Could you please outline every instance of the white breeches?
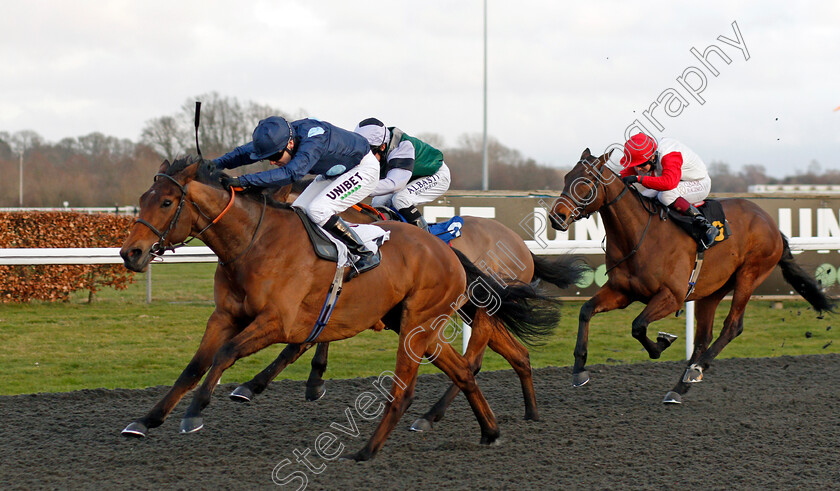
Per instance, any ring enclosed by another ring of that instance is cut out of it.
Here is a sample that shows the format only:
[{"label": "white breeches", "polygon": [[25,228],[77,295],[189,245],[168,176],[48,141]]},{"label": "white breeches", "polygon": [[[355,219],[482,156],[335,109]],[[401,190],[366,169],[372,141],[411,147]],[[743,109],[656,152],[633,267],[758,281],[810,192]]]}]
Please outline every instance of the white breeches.
[{"label": "white breeches", "polygon": [[444,162],[436,173],[430,176],[419,178],[409,182],[403,189],[394,193],[373,197],[372,202],[373,207],[385,206],[400,210],[414,205],[418,205],[430,202],[444,194],[449,188],[451,180],[449,169]]},{"label": "white breeches", "polygon": [[703,201],[709,195],[711,188],[711,178],[707,176],[702,179],[695,181],[680,181],[676,188],[668,191],[660,191],[645,189],[641,194],[648,197],[655,197],[663,204],[667,206],[671,205],[678,197],[682,197],[691,204]]},{"label": "white breeches", "polygon": [[373,190],[378,182],[380,168],[379,163],[373,153],[369,152],[359,164],[346,172],[333,178],[328,178],[320,174],[299,196],[291,206],[304,209],[308,217],[317,224],[322,225],[333,215],[342,212],[366,198]]}]

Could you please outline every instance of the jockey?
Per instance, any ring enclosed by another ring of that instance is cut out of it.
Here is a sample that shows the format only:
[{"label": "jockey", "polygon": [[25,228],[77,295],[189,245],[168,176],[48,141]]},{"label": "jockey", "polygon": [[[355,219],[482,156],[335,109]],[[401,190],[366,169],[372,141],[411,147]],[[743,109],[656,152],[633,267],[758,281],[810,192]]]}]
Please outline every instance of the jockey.
[{"label": "jockey", "polygon": [[366,138],[381,167],[378,183],[370,195],[374,197],[371,204],[375,207],[385,206],[393,208],[409,222],[428,231],[428,225],[416,205],[430,202],[444,194],[450,187],[450,172],[443,160],[442,153],[430,145],[406,134],[398,128],[385,126],[381,121],[375,118],[369,118],[360,122],[354,131]]},{"label": "jockey", "polygon": [[223,184],[227,187],[280,187],[303,178],[306,174],[316,174],[316,178],[291,205],[303,209],[308,217],[346,245],[351,252],[358,257],[353,266],[358,274],[376,267],[380,261],[379,257],[366,247],[353,229],[337,215],[367,197],[378,182],[379,164],[364,138],[326,122],[313,119],[305,119],[288,122],[283,117],[273,116],[259,122],[253,133],[251,142],[237,148],[213,161],[219,169],[231,169],[263,160],[267,160],[278,168],[234,178],[225,178]]},{"label": "jockey", "polygon": [[711,181],[705,165],[697,154],[680,142],[672,138],[662,138],[657,147],[657,142],[647,134],[639,133],[630,138],[624,145],[624,155],[620,162],[624,168],[620,174],[623,182],[628,185],[638,183],[645,188],[640,194],[649,197],[655,197],[663,204],[693,219],[694,227],[704,232],[703,247],[709,247],[720,233],[693,204],[703,200],[708,196],[711,188]]}]

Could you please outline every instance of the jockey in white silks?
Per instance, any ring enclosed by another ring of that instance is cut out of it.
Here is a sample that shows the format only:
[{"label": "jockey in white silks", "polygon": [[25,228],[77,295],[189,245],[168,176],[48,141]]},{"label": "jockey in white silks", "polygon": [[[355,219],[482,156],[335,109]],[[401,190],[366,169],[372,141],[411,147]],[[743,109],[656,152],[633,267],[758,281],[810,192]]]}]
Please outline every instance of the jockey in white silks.
[{"label": "jockey in white silks", "polygon": [[377,118],[369,118],[360,122],[354,131],[366,138],[373,153],[379,161],[381,168],[379,181],[371,194],[373,207],[389,207],[397,211],[408,222],[428,231],[428,225],[416,206],[435,200],[447,191],[451,182],[449,169],[444,162],[442,152],[417,138],[407,135],[397,127],[387,127]]},{"label": "jockey in white silks", "polygon": [[628,186],[637,183],[643,187],[641,194],[647,197],[658,199],[661,203],[682,214],[691,217],[696,228],[704,232],[703,245],[707,247],[712,244],[719,233],[718,229],[708,221],[694,205],[707,197],[711,189],[711,180],[705,165],[698,155],[682,143],[672,138],[661,138],[658,144],[652,137],[642,133],[638,133],[630,138],[624,145],[624,155],[620,162],[624,168],[619,175]]}]

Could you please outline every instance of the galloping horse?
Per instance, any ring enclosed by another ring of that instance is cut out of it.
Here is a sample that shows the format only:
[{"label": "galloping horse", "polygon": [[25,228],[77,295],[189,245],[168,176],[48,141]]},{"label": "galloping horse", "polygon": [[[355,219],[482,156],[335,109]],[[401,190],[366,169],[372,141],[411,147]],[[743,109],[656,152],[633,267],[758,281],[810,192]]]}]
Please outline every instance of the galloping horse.
[{"label": "galloping horse", "polygon": [[[214,280],[215,307],[197,351],[168,393],[144,416],[122,430],[125,436],[145,436],[149,428],[160,426],[181,399],[207,373],[186,412],[180,427],[183,434],[203,428],[202,414],[224,370],[233,365],[235,361],[276,343],[303,343],[317,320],[337,266],[315,256],[301,220],[289,205],[273,207],[250,197],[235,199],[235,192],[222,189],[212,162],[192,157],[163,163],[151,188],[140,197],[140,214],[120,252],[128,269],[143,271],[154,256],[190,237],[199,237],[220,257]],[[434,331],[442,321],[463,302],[468,280],[479,281],[493,290],[486,295],[502,299],[492,322],[503,321],[511,331],[551,328],[530,324],[532,310],[522,302],[534,297],[531,287],[510,284],[504,291],[466,259],[435,238],[410,224],[388,223],[381,226],[391,232],[391,239],[382,246],[382,265],[345,284],[343,295],[328,324],[314,341],[326,342],[349,338],[372,326],[388,327],[399,332],[399,347],[390,398],[378,426],[366,445],[352,457],[357,460],[368,460],[379,450],[413,398],[418,366],[424,354],[464,391],[481,428],[481,443],[489,444],[499,437],[495,416],[476,383],[468,362]],[[476,318],[488,317],[482,308],[477,308]]]},{"label": "galloping horse", "polygon": [[[538,280],[547,281],[561,288],[566,288],[579,280],[584,271],[582,262],[577,257],[563,256],[554,259],[542,258],[533,255],[521,237],[498,221],[485,218],[464,216],[461,236],[452,240],[449,245],[461,252],[473,263],[485,264],[487,268],[505,281],[528,283]],[[538,420],[538,414],[528,350],[506,330],[495,328],[491,323],[479,322],[474,327],[465,355],[475,374],[480,370],[483,356],[487,346],[504,357],[511,365],[520,379],[525,403],[525,420]],[[312,344],[288,345],[274,361],[252,379],[236,388],[230,396],[235,402],[249,401],[264,390],[267,386],[284,368],[298,359]],[[306,399],[313,402],[325,394],[323,375],[326,371],[329,343],[319,343],[311,363],[312,368],[306,386]],[[460,391],[454,383],[439,401],[425,414],[411,425],[411,430],[426,431],[432,428],[433,423],[441,420],[447,408]],[[353,207],[341,214],[342,218],[353,223],[372,223],[382,218],[376,211]],[[275,199],[291,200],[303,188],[299,186],[289,187],[274,195]]]},{"label": "galloping horse", "polygon": [[[705,252],[706,267],[702,268],[693,291],[689,296],[689,279],[695,263],[696,242],[670,220],[662,221],[656,216],[660,210],[655,202],[648,201],[626,186],[607,164],[609,153],[596,158],[586,149],[577,165],[566,175],[564,189],[552,208],[549,219],[556,230],[567,230],[571,222],[599,211],[606,233],[606,262],[609,280],[580,310],[578,337],[574,353],[573,384],[577,387],[589,382],[589,374],[585,368],[590,320],[594,314],[624,308],[636,301],[648,304],[632,324],[632,336],[641,342],[651,358],[658,358],[675,338],[662,332],[655,343],[646,334],[648,325],[678,310],[685,301],[696,301],[696,329],[694,349],[686,370],[674,388],[665,395],[664,403],[680,403],[690,384],[702,381],[703,371],[728,343],[742,332],[745,308],[753,292],[768,276],[777,265],[781,267],[784,279],[819,312],[835,310],[835,302],[823,293],[818,283],[795,263],[787,241],[771,217],[754,203],[743,199],[720,200],[734,234]],[[715,310],[725,295],[733,291],[733,300],[719,336],[710,347]]]}]

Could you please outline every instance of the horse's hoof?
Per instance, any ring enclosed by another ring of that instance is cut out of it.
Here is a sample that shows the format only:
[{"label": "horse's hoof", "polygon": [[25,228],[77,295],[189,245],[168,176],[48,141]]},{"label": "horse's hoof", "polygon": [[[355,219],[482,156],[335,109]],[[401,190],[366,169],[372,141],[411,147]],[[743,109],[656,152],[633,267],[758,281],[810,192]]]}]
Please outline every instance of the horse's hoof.
[{"label": "horse's hoof", "polygon": [[482,435],[480,442],[481,445],[498,445],[500,442],[499,435],[500,437],[500,433],[497,429],[497,431],[484,435]]},{"label": "horse's hoof", "polygon": [[682,404],[681,395],[673,391],[666,392],[666,394],[662,402],[665,404]]},{"label": "horse's hoof", "polygon": [[420,418],[413,422],[409,429],[416,432],[427,432],[432,430],[433,426],[431,422],[424,418]]},{"label": "horse's hoof", "polygon": [[306,387],[305,397],[307,402],[311,402],[316,401],[322,398],[326,394],[325,384],[319,384],[321,385],[309,387],[311,386]]},{"label": "horse's hoof", "polygon": [[703,377],[703,371],[702,367],[696,364],[691,364],[686,370],[682,380],[685,383],[698,383],[702,381]]},{"label": "horse's hoof", "polygon": [[338,460],[353,462],[357,463],[364,462],[369,460],[374,456],[362,451],[360,451],[352,454],[342,455]]},{"label": "horse's hoof", "polygon": [[203,418],[199,416],[195,417],[186,417],[181,421],[180,430],[180,434],[187,434],[197,432],[203,428]]},{"label": "horse's hoof", "polygon": [[661,342],[663,345],[663,350],[671,345],[679,337],[676,335],[665,332],[659,332],[657,337],[657,341]]},{"label": "horse's hoof", "polygon": [[230,399],[235,402],[250,402],[255,395],[253,391],[249,388],[243,385],[241,385],[234,389],[229,396]]},{"label": "horse's hoof", "polygon": [[582,387],[590,381],[590,377],[588,371],[581,371],[583,372],[573,373],[573,387]]},{"label": "horse's hoof", "polygon": [[122,430],[121,435],[128,437],[142,438],[146,437],[148,429],[144,424],[137,422],[131,422],[126,428]]}]

